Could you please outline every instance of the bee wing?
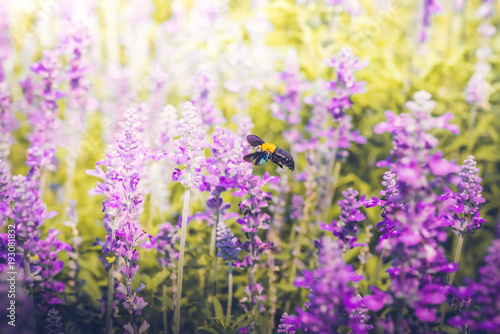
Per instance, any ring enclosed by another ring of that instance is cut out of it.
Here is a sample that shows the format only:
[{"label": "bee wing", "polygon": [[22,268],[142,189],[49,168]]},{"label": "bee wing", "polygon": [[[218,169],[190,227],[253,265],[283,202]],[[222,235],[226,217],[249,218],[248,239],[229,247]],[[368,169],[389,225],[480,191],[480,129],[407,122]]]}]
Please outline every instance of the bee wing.
[{"label": "bee wing", "polygon": [[256,155],[254,164],[257,166],[260,166],[264,164],[269,158],[269,154],[266,152],[258,152]]},{"label": "bee wing", "polygon": [[254,135],[248,135],[247,138],[248,143],[253,147],[259,146],[265,143],[263,140],[258,137]]},{"label": "bee wing", "polygon": [[250,153],[252,154],[248,154],[243,157],[243,160],[247,162],[251,162],[255,159],[256,153]]},{"label": "bee wing", "polygon": [[294,169],[294,160],[292,156],[289,153],[282,149],[278,148],[277,147],[272,155],[271,153],[270,160],[279,165],[284,165],[290,169],[292,172]]}]

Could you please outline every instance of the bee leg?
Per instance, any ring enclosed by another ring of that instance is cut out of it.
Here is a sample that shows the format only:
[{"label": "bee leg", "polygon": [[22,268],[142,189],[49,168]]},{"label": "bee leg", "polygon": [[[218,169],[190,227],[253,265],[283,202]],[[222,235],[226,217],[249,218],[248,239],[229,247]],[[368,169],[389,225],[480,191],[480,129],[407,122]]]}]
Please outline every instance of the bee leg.
[{"label": "bee leg", "polygon": [[281,163],[277,162],[276,163],[282,170],[284,167]]}]

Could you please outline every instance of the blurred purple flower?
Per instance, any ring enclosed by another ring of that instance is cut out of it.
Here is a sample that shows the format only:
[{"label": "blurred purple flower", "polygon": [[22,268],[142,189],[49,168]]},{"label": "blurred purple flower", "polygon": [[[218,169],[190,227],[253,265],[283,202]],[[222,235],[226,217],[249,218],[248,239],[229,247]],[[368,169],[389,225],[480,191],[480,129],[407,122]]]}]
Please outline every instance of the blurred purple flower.
[{"label": "blurred purple flower", "polygon": [[48,311],[46,319],[47,325],[45,326],[47,334],[64,334],[63,329],[62,331],[63,325],[62,318],[59,314],[59,312],[54,308],[52,308]]},{"label": "blurred purple flower", "polygon": [[352,104],[350,96],[354,94],[363,92],[364,82],[356,82],[353,71],[364,68],[367,64],[367,62],[360,62],[358,58],[355,58],[350,48],[342,47],[338,55],[327,62],[327,66],[334,68],[337,77],[335,81],[330,82],[325,86],[335,93],[335,97],[332,98],[328,106],[328,110],[335,120],[338,120],[344,116],[344,111],[350,108]]},{"label": "blurred purple flower", "polygon": [[241,250],[238,246],[240,242],[238,240],[231,231],[226,225],[223,221],[219,222],[217,227],[216,242],[216,246],[219,250],[217,256],[222,258],[224,262],[225,261],[237,261],[239,252]]},{"label": "blurred purple flower", "polygon": [[197,71],[194,80],[194,91],[192,95],[192,103],[196,108],[202,121],[204,128],[208,130],[211,126],[224,123],[225,121],[221,111],[216,109],[212,100],[211,95],[212,92],[216,87],[215,83],[209,77],[208,70],[203,68]]},{"label": "blurred purple flower", "polygon": [[471,234],[476,232],[486,221],[479,217],[479,211],[485,200],[482,196],[482,187],[478,184],[483,180],[478,176],[479,168],[476,168],[476,163],[473,156],[468,156],[463,165],[461,171],[458,175],[461,181],[457,183],[458,193],[454,193],[448,188],[444,189],[447,191],[438,199],[444,200],[449,199],[455,200],[455,204],[452,207],[454,214],[447,217],[452,221],[450,224],[452,229],[461,234]]},{"label": "blurred purple flower", "polygon": [[431,24],[431,15],[434,14],[439,13],[442,9],[441,5],[439,4],[437,0],[424,0],[423,6],[423,10],[422,23],[419,34],[419,41],[422,43],[426,42],[428,35],[428,30]]},{"label": "blurred purple flower", "polygon": [[280,323],[277,330],[277,333],[294,334],[295,334],[297,329],[298,329],[298,326],[292,323],[287,323],[290,321],[287,319],[289,316],[286,312],[284,313],[283,313]]},{"label": "blurred purple flower", "polygon": [[49,304],[61,304],[61,299],[56,296],[56,293],[64,291],[65,285],[63,282],[55,280],[54,277],[59,273],[60,273],[64,265],[64,262],[57,259],[59,253],[64,250],[71,252],[71,246],[57,239],[57,236],[60,235],[60,231],[51,228],[48,233],[47,237],[44,239],[40,238],[32,245],[31,252],[39,256],[36,260],[31,259],[30,261],[34,266],[38,266],[41,268],[40,275],[42,277],[42,281],[40,284],[42,297]]},{"label": "blurred purple flower", "polygon": [[151,240],[147,240],[141,244],[141,247],[149,249],[152,248],[156,249],[158,253],[162,255],[162,257],[158,257],[158,261],[162,267],[174,267],[175,262],[179,255],[175,248],[176,241],[179,237],[178,230],[179,230],[178,225],[173,226],[168,222],[160,224],[158,233]]},{"label": "blurred purple flower", "polygon": [[170,154],[175,163],[186,166],[183,170],[177,169],[173,175],[174,181],[179,181],[186,188],[190,188],[194,186],[198,186],[202,180],[201,169],[206,165],[206,161],[203,150],[208,146],[204,138],[205,132],[201,127],[202,121],[196,108],[189,101],[183,104],[184,109],[182,113],[183,118],[178,122],[178,131],[180,138],[175,142],[178,148],[176,154]]},{"label": "blurred purple flower", "polygon": [[345,200],[337,201],[341,209],[340,221],[333,220],[331,224],[322,223],[320,226],[322,230],[332,232],[334,236],[338,237],[339,247],[345,251],[352,248],[365,245],[365,244],[357,244],[358,224],[365,220],[365,216],[360,212],[359,208],[364,205],[364,200],[365,196],[363,194],[358,201],[357,198],[359,192],[350,188],[346,191],[342,191]]},{"label": "blurred purple flower", "polygon": [[[447,261],[442,244],[446,239],[447,216],[453,204],[438,197],[446,185],[450,184],[457,169],[455,164],[442,159],[442,153],[430,153],[438,144],[437,139],[425,131],[434,128],[443,128],[454,132],[459,130],[454,126],[446,123],[452,117],[447,114],[434,119],[430,114],[435,105],[427,92],[416,92],[413,101],[407,102],[406,106],[411,110],[413,115],[405,114],[398,116],[391,113],[386,113],[390,121],[381,123],[374,129],[377,134],[389,130],[394,136],[392,155],[376,165],[391,168],[384,176],[385,190],[380,193],[382,199],[372,198],[367,206],[380,206],[384,209],[382,215],[383,219],[378,225],[384,233],[377,249],[384,249],[388,257],[392,259],[392,267],[388,270],[391,280],[391,284],[387,292],[375,291],[379,296],[367,299],[367,307],[372,310],[380,310],[384,305],[404,305],[413,310],[419,321],[426,323],[437,322],[436,308],[445,301],[451,287],[444,283],[441,276],[457,270],[458,265]],[[415,322],[400,315],[395,326],[397,331],[414,326]],[[375,304],[375,298],[380,302]]]},{"label": "blurred purple flower", "polygon": [[310,301],[305,304],[307,311],[297,308],[298,316],[289,316],[289,324],[295,324],[307,332],[320,334],[337,333],[340,327],[349,327],[356,333],[366,333],[374,327],[366,323],[370,317],[366,315],[362,298],[356,296],[354,288],[349,286],[349,282],[356,282],[364,278],[355,273],[351,265],[346,265],[342,257],[342,249],[331,238],[322,238],[318,244],[319,248],[318,268],[311,272],[306,270],[303,271],[303,276],[295,279],[294,286],[308,288],[310,292],[309,296]]},{"label": "blurred purple flower", "polygon": [[6,219],[10,212],[11,192],[11,184],[10,179],[11,175],[9,170],[5,162],[0,158],[0,225],[3,225],[4,219]]},{"label": "blurred purple flower", "polygon": [[[106,257],[114,255],[119,256],[125,261],[125,266],[120,269],[124,277],[126,285],[120,283],[117,289],[117,296],[122,302],[122,306],[131,314],[131,322],[125,325],[125,329],[136,327],[136,316],[141,314],[140,310],[148,304],[141,298],[136,295],[145,287],[142,283],[133,293],[132,288],[132,282],[139,268],[138,264],[139,256],[137,246],[149,237],[139,226],[139,217],[143,210],[143,202],[144,190],[139,182],[144,173],[144,165],[152,157],[148,153],[143,132],[141,128],[142,124],[135,109],[131,107],[125,115],[125,121],[121,125],[124,131],[117,136],[115,144],[111,146],[107,154],[107,159],[96,162],[96,170],[87,170],[87,174],[102,178],[105,183],[98,183],[97,187],[88,192],[92,195],[106,195],[102,208],[105,213],[103,220],[107,233],[105,242],[100,243],[103,247],[104,256],[101,260],[108,271],[110,266]],[[106,173],[102,170],[101,165],[107,166]],[[143,321],[142,325],[147,326],[147,322]]]}]

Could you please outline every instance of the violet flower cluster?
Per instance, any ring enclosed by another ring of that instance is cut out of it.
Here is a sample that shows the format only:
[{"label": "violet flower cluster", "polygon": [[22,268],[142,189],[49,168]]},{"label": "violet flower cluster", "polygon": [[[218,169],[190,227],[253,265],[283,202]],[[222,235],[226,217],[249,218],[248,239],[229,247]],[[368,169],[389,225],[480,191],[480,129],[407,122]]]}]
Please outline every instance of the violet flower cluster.
[{"label": "violet flower cluster", "polygon": [[37,259],[33,260],[30,260],[33,265],[40,268],[40,275],[42,280],[40,284],[41,292],[43,299],[49,304],[61,304],[62,302],[60,298],[56,297],[56,293],[64,291],[65,285],[63,282],[55,280],[54,277],[59,273],[60,273],[64,265],[64,262],[57,259],[58,253],[65,250],[70,252],[72,247],[68,244],[60,241],[57,236],[61,234],[60,231],[51,228],[48,233],[47,237],[38,239],[36,243],[31,250],[32,253],[38,255]]},{"label": "violet flower cluster", "polygon": [[52,308],[48,311],[46,320],[47,324],[45,327],[48,334],[64,334],[63,330],[63,325],[62,318],[57,310],[53,308]]},{"label": "violet flower cluster", "polygon": [[181,182],[186,189],[199,185],[202,180],[201,170],[206,164],[205,157],[203,152],[207,145],[204,138],[205,132],[201,127],[202,121],[197,110],[190,101],[183,104],[182,119],[179,120],[178,127],[178,132],[181,137],[176,141],[177,149],[176,153],[171,155],[172,159],[177,163],[186,166],[183,170],[176,168],[172,175],[172,180]]},{"label": "violet flower cluster", "polygon": [[[450,325],[461,328],[467,328],[483,333],[496,333],[500,328],[500,237],[500,224],[497,225],[497,237],[488,249],[488,253],[485,257],[486,264],[479,269],[479,281],[475,282],[466,278],[467,287],[461,287],[466,297],[472,296],[472,304],[467,310],[463,309],[460,315],[450,319]],[[470,305],[471,301],[469,298],[469,302],[466,306]]]},{"label": "violet flower cluster", "polygon": [[[117,289],[117,296],[122,302],[123,307],[131,314],[131,321],[123,327],[130,333],[137,333],[136,316],[141,314],[141,310],[148,304],[142,298],[136,295],[145,287],[141,284],[136,290],[132,292],[132,282],[139,268],[138,264],[139,256],[136,247],[149,237],[139,226],[138,219],[143,210],[143,190],[140,183],[146,161],[151,158],[140,130],[141,123],[134,108],[130,108],[125,115],[126,120],[122,125],[123,131],[117,138],[115,143],[107,154],[107,158],[96,163],[96,170],[87,170],[87,174],[102,178],[105,183],[98,183],[97,187],[88,192],[92,195],[106,195],[103,205],[104,214],[103,223],[107,232],[106,239],[102,243],[104,256],[101,260],[108,271],[109,265],[107,258],[113,255],[120,256],[126,264],[120,270],[125,278],[125,285],[121,282]],[[101,165],[107,166],[106,173],[102,170]],[[140,327],[149,326],[145,320]]]},{"label": "violet flower cluster", "polygon": [[179,226],[177,225],[172,226],[172,223],[167,222],[160,225],[158,233],[150,240],[146,241],[141,244],[141,247],[149,249],[154,248],[161,256],[158,257],[158,260],[161,267],[174,267],[176,261],[179,255],[175,248],[176,241],[179,237]]},{"label": "violet flower cluster", "polygon": [[418,38],[421,43],[423,43],[427,41],[429,33],[428,31],[431,25],[431,15],[439,13],[442,9],[441,5],[439,4],[437,0],[423,0],[423,12],[421,25]]},{"label": "violet flower cluster", "polygon": [[31,65],[30,70],[39,75],[42,79],[41,91],[39,96],[39,105],[35,106],[29,95],[34,93],[29,91],[37,87],[32,87],[28,80],[21,84],[25,91],[25,98],[27,103],[31,105],[29,109],[29,121],[33,127],[33,131],[29,138],[31,143],[31,147],[28,151],[28,158],[27,165],[32,167],[45,165],[53,169],[55,162],[55,134],[62,122],[57,117],[58,110],[57,101],[64,95],[56,89],[60,76],[60,65],[59,60],[62,50],[59,48],[53,51],[43,50],[43,57],[40,62]]},{"label": "violet flower cluster", "polygon": [[357,197],[359,192],[350,188],[346,191],[342,191],[345,200],[337,201],[341,209],[341,214],[338,222],[334,219],[331,224],[321,223],[321,229],[327,231],[332,232],[334,236],[338,237],[339,247],[345,251],[358,246],[363,246],[364,244],[357,244],[358,224],[365,220],[365,216],[360,212],[359,208],[364,206],[364,195],[362,195],[358,201]]},{"label": "violet flower cluster", "polygon": [[361,280],[364,276],[357,275],[351,265],[346,265],[342,257],[343,251],[336,242],[329,238],[324,238],[317,243],[319,247],[318,268],[313,271],[303,270],[303,277],[296,278],[294,285],[298,287],[306,288],[310,290],[309,298],[310,302],[306,303],[307,311],[297,308],[298,316],[289,316],[282,320],[282,326],[293,324],[307,332],[320,334],[337,333],[340,328],[349,327],[353,333],[366,333],[374,327],[367,323],[370,318],[366,313],[362,297],[356,295],[355,289],[348,284]]},{"label": "violet flower cluster", "polygon": [[7,166],[4,160],[0,159],[0,218],[0,225],[2,225],[7,216],[10,211],[10,180],[11,176],[10,171]]},{"label": "violet flower cluster", "polygon": [[207,129],[213,125],[221,124],[225,122],[225,120],[222,116],[222,112],[216,109],[212,101],[211,94],[215,87],[215,83],[209,77],[208,70],[203,68],[196,73],[194,80],[194,89],[192,102],[198,111],[203,125]]},{"label": "violet flower cluster", "polygon": [[467,101],[475,106],[480,107],[485,109],[489,107],[489,98],[491,86],[488,80],[488,77],[491,71],[491,66],[488,61],[488,59],[492,53],[491,47],[488,45],[490,39],[496,32],[496,28],[491,24],[490,20],[494,13],[495,0],[487,0],[482,3],[477,12],[477,15],[482,21],[477,31],[480,37],[481,43],[480,47],[476,51],[477,61],[475,65],[475,71],[468,83],[465,91]]},{"label": "violet flower cluster", "polygon": [[459,192],[453,193],[448,187],[445,193],[439,199],[452,199],[456,201],[452,208],[454,213],[449,216],[451,228],[455,231],[461,234],[471,234],[477,231],[486,221],[479,216],[479,211],[485,200],[481,195],[482,189],[479,183],[483,180],[478,176],[479,168],[476,167],[476,163],[473,156],[468,156],[463,165],[460,173],[457,173],[461,180],[456,184]]},{"label": "violet flower cluster", "polygon": [[216,242],[216,246],[219,250],[217,256],[222,258],[223,261],[238,261],[238,255],[241,249],[238,247],[239,243],[238,239],[234,235],[224,222],[220,222],[217,226]]},{"label": "violet flower cluster", "polygon": [[[449,114],[434,118],[429,115],[436,104],[430,100],[430,93],[421,91],[414,94],[414,100],[406,104],[413,114],[404,114],[397,116],[391,113],[386,113],[389,121],[380,123],[374,130],[378,133],[388,131],[394,135],[392,155],[376,165],[390,167],[390,173],[386,173],[384,182],[386,186],[382,199],[372,199],[368,206],[378,205],[383,208],[383,220],[377,225],[384,228],[384,234],[377,249],[383,251],[386,257],[392,258],[392,266],[388,271],[392,282],[387,292],[383,292],[373,288],[375,295],[364,298],[368,309],[377,311],[386,305],[397,305],[399,314],[396,324],[384,324],[384,326],[395,326],[396,331],[402,331],[404,327],[415,331],[419,322],[430,324],[439,320],[436,314],[436,308],[445,301],[451,289],[440,276],[457,270],[457,263],[448,263],[441,243],[446,240],[447,215],[451,208],[452,202],[438,199],[438,194],[443,192],[444,185],[449,184],[457,170],[456,165],[443,159],[441,153],[430,153],[438,144],[438,140],[426,131],[432,128],[441,128],[458,133],[458,127],[447,123],[453,116]],[[410,312],[414,312],[416,319],[409,316]],[[408,315],[404,313],[403,305],[407,308]]]}]

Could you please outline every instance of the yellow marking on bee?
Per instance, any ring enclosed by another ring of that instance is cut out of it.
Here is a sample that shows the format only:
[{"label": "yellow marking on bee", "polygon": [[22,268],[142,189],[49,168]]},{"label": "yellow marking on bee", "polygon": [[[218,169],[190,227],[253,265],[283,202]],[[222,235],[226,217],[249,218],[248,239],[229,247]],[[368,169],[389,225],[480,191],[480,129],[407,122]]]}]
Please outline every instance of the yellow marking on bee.
[{"label": "yellow marking on bee", "polygon": [[275,153],[274,152],[276,148],[276,145],[275,145],[271,143],[265,143],[261,145],[263,151],[267,151],[271,153]]}]

